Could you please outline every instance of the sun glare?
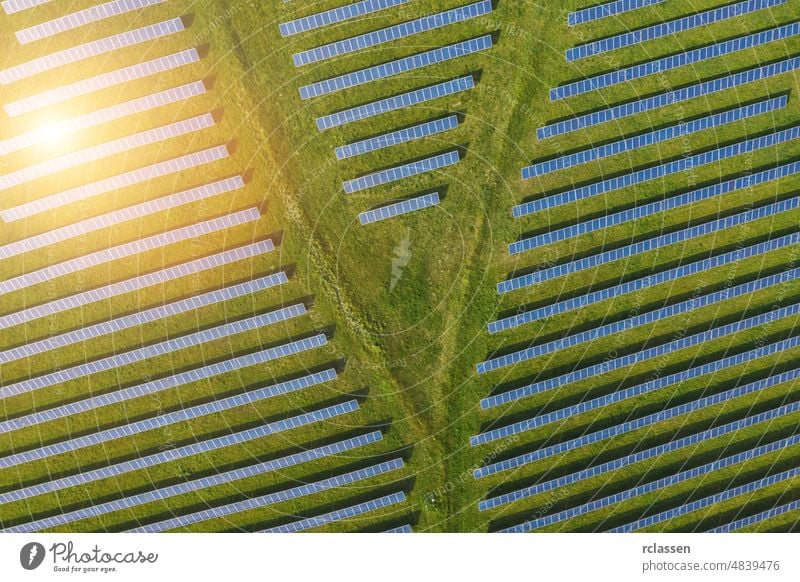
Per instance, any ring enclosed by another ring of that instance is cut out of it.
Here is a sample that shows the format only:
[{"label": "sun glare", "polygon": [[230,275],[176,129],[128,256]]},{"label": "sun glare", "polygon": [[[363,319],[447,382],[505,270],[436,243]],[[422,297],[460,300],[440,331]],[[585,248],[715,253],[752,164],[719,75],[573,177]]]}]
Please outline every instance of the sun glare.
[{"label": "sun glare", "polygon": [[56,145],[62,142],[68,130],[63,122],[52,122],[48,123],[42,124],[37,131],[39,139],[37,141],[50,145]]}]

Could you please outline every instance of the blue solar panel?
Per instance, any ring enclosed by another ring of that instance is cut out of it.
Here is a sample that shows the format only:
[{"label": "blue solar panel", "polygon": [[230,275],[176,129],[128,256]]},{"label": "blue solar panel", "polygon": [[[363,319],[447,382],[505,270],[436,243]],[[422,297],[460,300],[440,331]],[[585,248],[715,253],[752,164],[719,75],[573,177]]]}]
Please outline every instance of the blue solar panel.
[{"label": "blue solar panel", "polygon": [[408,128],[395,131],[336,148],[337,159],[341,160],[361,155],[397,145],[420,139],[459,127],[456,114],[445,118],[428,122]]},{"label": "blue solar panel", "polygon": [[615,0],[599,5],[590,7],[577,11],[568,14],[568,25],[573,26],[601,19],[634,10],[644,7],[664,2],[666,0]]},{"label": "blue solar panel", "polygon": [[280,24],[279,29],[282,36],[287,37],[349,20],[410,2],[412,0],[362,0],[362,1],[335,8],[327,11]]},{"label": "blue solar panel", "polygon": [[538,283],[595,267],[688,240],[727,229],[797,208],[800,196],[785,201],[750,210],[722,219],[716,220],[619,248],[554,267],[548,268],[529,274],[498,283],[497,287],[498,293],[505,293],[534,285]]},{"label": "blue solar panel", "polygon": [[477,374],[482,374],[530,360],[584,343],[593,342],[611,335],[646,325],[737,297],[751,294],[800,277],[800,269],[793,269],[788,271],[697,297],[672,305],[641,314],[634,315],[620,321],[595,327],[589,330],[482,362],[477,365]]},{"label": "blue solar panel", "polygon": [[408,525],[405,525],[394,528],[387,530],[382,533],[413,533],[413,531],[411,525],[406,524]]},{"label": "blue solar panel", "polygon": [[522,169],[522,178],[526,180],[532,178],[628,152],[683,136],[690,135],[705,130],[721,126],[785,107],[788,99],[786,95],[687,122],[682,122],[672,126],[608,144],[532,165]]},{"label": "blue solar panel", "polygon": [[317,118],[316,123],[319,130],[323,131],[389,112],[401,109],[474,88],[474,81],[472,75],[467,76],[381,100]]},{"label": "blue solar panel", "polygon": [[444,168],[458,163],[460,159],[459,151],[453,151],[378,172],[344,182],[343,186],[345,194],[351,194],[381,185],[387,184],[421,174]]},{"label": "blue solar panel", "polygon": [[355,37],[335,42],[294,54],[293,59],[295,67],[299,67],[343,55],[352,53],[389,42],[477,17],[492,12],[491,0],[481,0],[481,1],[417,19]]},{"label": "blue solar panel", "polygon": [[300,88],[300,95],[303,100],[337,92],[345,89],[421,68],[491,48],[493,43],[490,35],[481,37],[436,49],[347,74],[305,86]]},{"label": "blue solar panel", "polygon": [[708,533],[729,533],[764,521],[790,512],[800,510],[800,500],[796,500],[788,503],[730,523],[708,530]]},{"label": "blue solar panel", "polygon": [[[520,533],[534,530],[569,519],[637,497],[731,466],[792,446],[800,442],[800,435],[787,438],[734,455],[691,469],[606,497],[554,514],[530,521],[502,530],[505,533]],[[785,409],[800,410],[800,402],[780,408]],[[800,474],[800,468],[790,470],[791,475]],[[782,473],[774,477],[779,477]]]},{"label": "blue solar panel", "polygon": [[537,129],[537,139],[542,140],[565,134],[611,121],[620,119],[682,102],[769,78],[796,70],[800,67],[800,56],[778,62],[684,88],[670,91],[624,104],[615,106],[593,113],[578,116]]},{"label": "blue solar panel", "polygon": [[707,152],[687,156],[677,160],[630,173],[570,190],[560,194],[548,196],[535,201],[515,206],[512,211],[515,219],[534,213],[618,190],[642,183],[659,179],[681,172],[770,147],[800,138],[800,126],[796,126],[757,138],[747,140]]},{"label": "blue solar panel", "polygon": [[589,293],[539,308],[523,312],[488,324],[488,333],[497,333],[562,313],[577,309],[629,293],[642,290],[660,284],[676,280],[688,276],[795,244],[800,243],[800,234],[795,233],[698,261],[658,273],[653,274],[605,289]]},{"label": "blue solar panel", "polygon": [[265,533],[294,533],[336,522],[349,518],[356,517],[363,514],[404,502],[407,496],[402,492],[398,492],[393,494],[374,500],[318,516],[264,530],[261,530]]},{"label": "blue solar panel", "polygon": [[[245,478],[256,476],[276,470],[271,463],[264,463],[193,481],[170,486],[144,493],[45,518],[8,528],[4,531],[12,533],[23,533],[34,532],[66,525],[80,520],[92,518],[160,501],[183,494]],[[308,484],[222,507],[200,512],[209,515],[206,519],[227,515],[293,499],[362,481],[402,467],[402,460],[394,460],[342,475],[338,475],[315,483]],[[160,529],[144,527],[130,530],[136,532],[147,532],[161,531]],[[190,521],[195,514],[186,517],[187,524],[203,520]]]},{"label": "blue solar panel", "polygon": [[359,214],[360,224],[365,225],[380,221],[426,208],[439,204],[439,194],[434,192],[415,198],[407,200]]},{"label": "blue solar panel", "polygon": [[[768,420],[762,415],[756,415],[697,433],[660,445],[607,462],[561,477],[540,483],[491,498],[479,503],[479,510],[485,511],[563,487],[610,472],[619,470],[625,467],[691,446],[706,442],[711,439],[757,425]],[[794,370],[790,376],[778,382],[773,382],[771,385],[792,380],[800,377],[800,370]]]},{"label": "blue solar panel", "polygon": [[572,61],[611,51],[700,27],[741,16],[745,14],[784,4],[788,0],[747,0],[747,1],[729,5],[637,30],[584,44],[567,50],[565,56],[567,61]]},{"label": "blue solar panel", "polygon": [[[724,502],[741,495],[749,494],[766,487],[800,476],[800,468],[795,468],[745,484],[686,504],[682,506],[665,511],[613,529],[608,531],[615,533],[621,533],[630,532],[664,522],[691,512]],[[797,444],[800,440],[797,436],[788,439],[784,439],[785,443],[780,448]]]}]

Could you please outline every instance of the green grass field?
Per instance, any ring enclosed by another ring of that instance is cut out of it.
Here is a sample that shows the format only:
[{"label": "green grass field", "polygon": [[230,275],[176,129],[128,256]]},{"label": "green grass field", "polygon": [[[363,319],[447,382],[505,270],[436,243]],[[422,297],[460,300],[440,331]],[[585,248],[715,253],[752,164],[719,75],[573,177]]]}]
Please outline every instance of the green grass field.
[{"label": "green grass field", "polygon": [[[184,32],[0,87],[3,104],[67,83],[189,48],[201,48],[202,61],[148,79],[127,83],[16,118],[3,117],[1,138],[202,78],[209,90],[201,96],[0,157],[2,175],[51,157],[209,111],[218,119],[214,128],[84,165],[0,193],[0,210],[139,167],[225,143],[232,154],[223,160],[0,225],[0,245],[229,176],[245,174],[247,187],[0,261],[2,280],[119,244],[253,206],[262,209],[260,221],[82,271],[0,296],[0,316],[266,238],[277,242],[273,253],[0,330],[1,350],[285,269],[291,281],[272,289],[0,365],[1,386],[303,301],[311,310],[304,317],[3,399],[2,421],[223,360],[324,331],[331,340],[325,348],[0,435],[0,457],[156,416],[334,366],[340,373],[335,382],[0,471],[0,494],[358,398],[358,412],[215,451],[0,506],[0,525],[5,528],[266,460],[381,428],[385,439],[356,451],[59,526],[58,531],[116,531],[296,486],[401,456],[404,469],[348,486],[195,524],[190,531],[254,531],[402,491],[409,496],[405,503],[314,531],[381,531],[410,522],[416,532],[486,532],[556,512],[797,433],[799,412],[492,510],[478,512],[479,501],[800,400],[800,384],[789,382],[478,481],[473,469],[791,369],[800,357],[796,348],[479,447],[470,447],[469,436],[792,336],[797,322],[793,316],[482,412],[479,403],[485,396],[796,303],[800,294],[797,280],[629,330],[492,373],[477,376],[474,366],[489,357],[552,340],[795,267],[799,248],[794,245],[489,336],[485,324],[525,307],[537,307],[799,230],[800,211],[794,210],[499,296],[494,285],[512,275],[590,255],[794,196],[800,179],[792,176],[509,257],[506,245],[521,238],[797,160],[800,146],[796,140],[515,220],[510,211],[515,204],[797,125],[798,75],[789,73],[540,142],[535,130],[547,123],[799,55],[799,36],[551,104],[549,88],[588,76],[792,22],[800,15],[800,0],[575,63],[565,63],[563,51],[577,44],[723,5],[723,0],[676,0],[569,29],[565,14],[588,3],[498,0],[491,14],[310,66],[294,68],[292,53],[465,4],[459,0],[418,0],[340,25],[282,39],[277,24],[343,4],[338,0],[302,3],[172,1],[20,48],[12,31],[65,14],[59,1],[15,15],[0,15],[3,69],[84,42],[180,15],[188,25]],[[602,531],[799,465],[800,450],[793,446],[550,526],[546,531]],[[779,95],[789,95],[787,108],[527,181],[519,179],[522,166]],[[493,35],[493,49],[309,101],[299,100],[299,86],[485,34]],[[476,79],[475,89],[320,133],[316,117],[468,74]],[[798,477],[658,525],[658,531],[701,531],[800,498]],[[456,130],[341,162],[333,155],[336,146],[454,113],[461,123]],[[456,148],[463,160],[451,168],[347,196],[342,181]],[[435,190],[443,196],[440,206],[362,228],[357,214],[389,201]],[[790,531],[799,528],[797,511],[764,521],[747,531]],[[70,12],[96,3],[76,0]]]}]

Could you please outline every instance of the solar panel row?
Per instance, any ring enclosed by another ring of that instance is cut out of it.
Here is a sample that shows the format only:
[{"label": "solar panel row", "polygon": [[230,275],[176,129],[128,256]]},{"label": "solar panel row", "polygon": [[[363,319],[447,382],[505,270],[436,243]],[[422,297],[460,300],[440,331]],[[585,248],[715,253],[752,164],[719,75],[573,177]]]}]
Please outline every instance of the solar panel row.
[{"label": "solar panel row", "polygon": [[23,98],[4,105],[4,109],[10,117],[15,117],[78,97],[86,95],[125,83],[147,78],[154,75],[176,69],[200,61],[200,56],[196,49],[192,48],[92,77]]},{"label": "solar panel row", "polygon": [[318,516],[267,529],[261,531],[264,533],[294,533],[337,522],[345,519],[359,516],[367,513],[398,504],[406,500],[406,496],[402,491],[374,500]]},{"label": "solar panel row", "polygon": [[546,268],[536,272],[504,281],[497,285],[498,293],[505,293],[534,285],[538,283],[595,267],[681,242],[685,242],[696,238],[775,215],[797,208],[800,197],[795,197],[784,201],[709,222],[605,252],[551,268]]},{"label": "solar panel row", "polygon": [[660,38],[707,25],[739,17],[746,14],[785,4],[788,0],[749,0],[728,5],[640,29],[584,44],[567,50],[565,56],[567,61],[573,61],[616,50],[629,46]]},{"label": "solar panel row", "polygon": [[613,0],[613,1],[579,10],[568,14],[568,26],[574,26],[645,7],[664,2],[666,0]]},{"label": "solar panel row", "polygon": [[800,509],[800,500],[796,500],[770,509],[748,517],[736,520],[736,521],[708,530],[708,533],[729,533],[764,521]]},{"label": "solar panel row", "polygon": [[113,333],[139,326],[169,317],[256,293],[288,282],[288,277],[283,271],[275,274],[194,296],[127,315],[5,350],[0,352],[0,363],[6,363],[42,354],[52,350],[98,338]]},{"label": "solar panel row", "polygon": [[545,197],[535,201],[515,206],[513,210],[514,217],[519,218],[537,212],[600,195],[696,168],[798,139],[800,135],[800,126],[794,127],[756,138],[746,140],[707,152],[686,156],[676,160],[577,188],[558,194]]},{"label": "solar panel row", "polygon": [[412,0],[362,0],[362,1],[335,8],[324,12],[293,20],[279,25],[279,29],[282,36],[287,37],[320,28],[384,10],[389,8],[407,3]]},{"label": "solar panel row", "polygon": [[477,366],[477,373],[482,374],[506,367],[511,366],[578,345],[589,342],[593,342],[611,335],[653,323],[737,297],[749,295],[800,277],[800,268],[787,271],[697,297],[672,305],[629,317],[620,321],[595,327],[589,330],[481,362]]},{"label": "solar panel row", "polygon": [[343,186],[345,194],[350,194],[365,190],[373,187],[390,183],[417,175],[441,169],[458,163],[460,159],[459,151],[453,151],[374,173],[344,182]]},{"label": "solar panel row", "polygon": [[467,76],[381,100],[352,108],[318,118],[316,122],[319,131],[330,129],[389,112],[401,109],[474,88],[474,81],[472,75]]},{"label": "solar panel row", "polygon": [[[62,383],[134,363],[225,338],[289,320],[306,314],[305,306],[301,303],[249,318],[224,324],[136,349],[7,385],[0,388],[3,399],[53,386]],[[35,424],[68,416],[95,407],[96,403],[104,405],[108,401],[114,401],[117,396],[86,400],[56,408],[33,413],[0,423],[0,434]]]},{"label": "solar panel row", "polygon": [[121,49],[175,34],[184,30],[184,25],[181,18],[176,18],[83,44],[50,54],[0,71],[0,84],[5,85],[45,72],[93,57],[105,54]]},{"label": "solar panel row", "polygon": [[406,525],[400,526],[384,531],[383,533],[413,533],[411,525],[407,524]]},{"label": "solar panel row", "polygon": [[[557,523],[643,495],[731,466],[775,452],[790,446],[800,443],[800,436],[794,436],[777,441],[691,469],[609,496],[554,514],[530,521],[502,530],[505,533],[519,533],[526,532]],[[799,402],[777,410],[790,408],[794,411],[800,410]],[[800,468],[794,470],[800,475]]]},{"label": "solar panel row", "polygon": [[368,48],[474,18],[492,12],[491,0],[481,0],[481,1],[417,19],[351,38],[331,43],[302,52],[293,55],[294,66],[298,67],[359,51]]},{"label": "solar panel row", "polygon": [[588,128],[593,126],[686,101],[769,78],[796,70],[800,67],[800,57],[795,57],[768,65],[733,74],[680,89],[674,90],[605,109],[597,112],[581,115],[537,129],[537,139],[542,140]]},{"label": "solar panel row", "polygon": [[110,192],[178,173],[220,160],[228,157],[229,153],[226,145],[221,145],[146,166],[84,185],[79,186],[26,203],[0,211],[0,218],[6,222],[29,218],[40,213],[58,209],[66,205],[98,196]]},{"label": "solar panel row", "polygon": [[64,276],[114,261],[133,256],[181,242],[219,232],[256,221],[261,217],[258,208],[252,208],[161,233],[106,249],[30,272],[0,282],[0,296],[46,282]]},{"label": "solar panel row", "polygon": [[[477,479],[518,468],[561,453],[572,451],[584,446],[650,426],[659,422],[672,419],[744,396],[781,384],[780,377],[772,377],[705,397],[632,420],[555,445],[550,446],[525,454],[481,467],[473,472],[473,477]],[[773,417],[774,413],[769,411],[753,416],[753,422],[761,422]]]},{"label": "solar panel row", "polygon": [[768,112],[784,108],[788,100],[786,95],[767,100],[686,122],[681,122],[675,125],[636,136],[532,165],[522,169],[522,179],[529,179],[631,151],[712,128],[718,127]]},{"label": "solar panel row", "polygon": [[407,200],[359,214],[360,224],[365,225],[380,221],[433,206],[439,203],[439,194],[435,192]]},{"label": "solar panel row", "polygon": [[721,266],[800,243],[800,234],[795,233],[725,253],[668,270],[650,275],[611,287],[520,313],[488,324],[488,333],[497,333],[555,315],[584,307],[609,299],[702,272]]},{"label": "solar panel row", "polygon": [[701,48],[685,52],[591,77],[552,89],[550,93],[551,102],[583,94],[648,76],[662,74],[667,71],[679,68],[796,36],[800,33],[800,23],[797,22],[747,36],[737,38]]},{"label": "solar panel row", "polygon": [[336,148],[337,159],[341,160],[361,155],[434,135],[458,127],[458,120],[456,114],[408,128],[395,131]]},{"label": "solar panel row", "polygon": [[83,306],[178,279],[193,274],[201,273],[207,270],[265,254],[274,250],[274,246],[271,240],[266,240],[229,250],[129,279],[28,308],[8,315],[0,316],[0,328],[9,327],[30,322],[43,317],[52,316],[65,311]]},{"label": "solar panel row", "polygon": [[635,364],[673,353],[682,349],[705,343],[762,325],[797,315],[800,311],[800,304],[777,309],[762,315],[751,317],[741,321],[710,329],[710,330],[679,339],[634,353],[616,358],[549,379],[533,383],[483,400],[481,404],[484,409],[508,403],[590,378]]},{"label": "solar panel row", "polygon": [[797,347],[798,342],[793,338],[788,340],[723,359],[720,363],[697,367],[681,373],[675,374],[617,391],[607,395],[584,401],[574,405],[485,432],[475,436],[475,444],[484,444],[522,433],[585,413],[603,408],[668,387],[684,380],[702,376],[735,365],[743,364],[788,349]]},{"label": "solar panel row", "polygon": [[[215,364],[213,364],[115,392],[95,397],[82,401],[82,410],[89,410],[160,392],[178,386],[282,358],[300,353],[325,345],[328,341],[323,334],[311,338],[289,343]],[[23,452],[0,458],[0,468],[7,468],[43,459],[128,436],[191,419],[191,415],[198,416],[206,413],[207,409],[205,405],[90,434]],[[242,395],[243,402],[247,404],[247,395]]]},{"label": "solar panel row", "polygon": [[[0,504],[18,501],[86,484],[143,469],[150,468],[169,462],[190,457],[202,453],[209,453],[226,447],[248,442],[263,436],[327,420],[359,409],[356,400],[346,403],[283,420],[261,427],[165,450],[152,454],[31,486],[0,494]],[[188,418],[197,418],[205,414],[209,414],[257,402],[261,400],[328,381],[337,378],[334,370],[327,371],[256,390],[247,394],[228,398],[165,415],[167,421],[173,423]]]},{"label": "solar panel row", "polygon": [[171,210],[179,207],[243,188],[245,184],[242,176],[235,176],[208,184],[117,210],[49,231],[0,246],[0,259],[9,258],[33,251],[99,230],[119,225],[129,221],[146,217],[157,213]]},{"label": "solar panel row", "polygon": [[206,92],[205,86],[201,80],[191,83],[104,108],[48,126],[43,129],[37,129],[0,141],[0,155],[6,155],[48,140],[52,131],[59,135],[64,135],[120,119],[138,113],[149,111],[156,108],[188,99]]},{"label": "solar panel row", "polygon": [[[688,447],[707,442],[712,439],[754,426],[766,420],[760,414],[687,436],[607,462],[551,480],[542,482],[479,502],[479,510],[484,511],[492,509],[563,487],[608,473]],[[783,380],[788,381],[800,377],[800,371],[795,370],[790,378]]]},{"label": "solar panel row", "polygon": [[7,14],[11,14],[25,10],[50,2],[52,0],[3,0],[2,7]]},{"label": "solar panel row", "polygon": [[364,84],[460,57],[475,53],[492,47],[492,39],[490,35],[477,38],[439,48],[329,79],[299,88],[300,96],[304,100],[337,92],[352,87]]},{"label": "solar panel row", "polygon": [[33,26],[26,28],[15,33],[17,40],[22,44],[26,44],[52,36],[109,18],[162,3],[167,0],[114,0],[82,10]]}]

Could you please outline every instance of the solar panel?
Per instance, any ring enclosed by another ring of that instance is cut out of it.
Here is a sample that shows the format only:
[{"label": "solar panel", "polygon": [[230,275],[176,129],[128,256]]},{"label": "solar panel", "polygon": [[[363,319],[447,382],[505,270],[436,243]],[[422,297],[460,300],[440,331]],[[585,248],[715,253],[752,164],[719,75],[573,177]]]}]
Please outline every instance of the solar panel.
[{"label": "solar panel", "polygon": [[794,269],[727,288],[723,290],[692,298],[688,300],[641,314],[637,314],[617,322],[603,325],[553,341],[541,344],[482,362],[477,365],[477,373],[481,374],[508,367],[584,343],[593,342],[611,335],[646,325],[737,297],[748,295],[800,277],[800,269]]},{"label": "solar panel", "polygon": [[[257,509],[294,499],[296,499],[356,483],[400,469],[404,466],[402,458],[389,461],[315,482],[303,484],[295,487],[218,507],[214,507],[149,525],[129,530],[130,533],[153,533],[187,527],[191,525],[212,519],[220,519],[234,514]],[[143,497],[139,496],[132,499]]]},{"label": "solar panel", "polygon": [[68,332],[5,350],[0,352],[0,363],[7,363],[28,357],[32,357],[52,350],[86,341],[169,317],[259,292],[288,282],[288,278],[284,272],[279,273],[206,293],[193,296],[167,304],[148,309]]},{"label": "solar panel", "polygon": [[413,533],[413,531],[411,525],[405,524],[407,525],[400,526],[387,530],[382,533]]},{"label": "solar panel", "polygon": [[439,204],[439,194],[435,192],[415,198],[406,200],[366,212],[361,213],[359,216],[360,224],[365,225],[380,221],[426,208]]},{"label": "solar panel", "polygon": [[574,26],[645,7],[664,2],[666,0],[615,0],[613,1],[579,10],[568,14],[568,26]]},{"label": "solar panel", "polygon": [[588,269],[678,243],[747,223],[797,208],[800,197],[796,197],[787,200],[691,227],[613,250],[594,255],[575,261],[504,281],[497,285],[498,293],[505,293],[534,285],[538,283]]},{"label": "solar panel", "polygon": [[[325,335],[321,334],[310,338],[288,343],[254,353],[213,364],[129,388],[84,400],[81,408],[85,411],[157,393],[174,387],[193,382],[304,352],[328,344]],[[98,432],[0,458],[0,468],[12,467],[114,440],[208,414],[208,405],[195,407]],[[245,404],[249,402],[247,394],[236,397],[238,401]]]},{"label": "solar panel", "polygon": [[501,405],[587,379],[631,365],[676,352],[682,349],[702,344],[768,323],[796,315],[800,312],[800,304],[774,310],[768,313],[719,327],[687,337],[682,338],[628,355],[612,359],[605,362],[574,371],[546,380],[527,385],[483,400],[481,404],[483,409]]},{"label": "solar panel", "polygon": [[399,492],[374,500],[318,516],[263,530],[264,533],[294,533],[336,522],[361,515],[397,504],[403,502],[406,498],[404,492]]},{"label": "solar panel", "polygon": [[[358,404],[355,400],[347,403],[282,420],[261,427],[165,450],[142,457],[23,488],[15,491],[0,493],[0,504],[14,502],[132,472],[203,453],[207,453],[227,447],[248,442],[264,436],[326,420],[359,409]],[[336,378],[336,372],[331,370],[260,389],[244,395],[219,400],[207,405],[200,405],[186,409],[184,417],[197,418],[204,414],[209,414],[252,403],[281,394],[319,384]],[[182,410],[168,415],[170,422],[179,422]]]},{"label": "solar panel", "polygon": [[271,240],[266,240],[229,250],[115,283],[42,304],[0,317],[0,328],[23,324],[44,317],[53,315],[114,297],[172,281],[193,274],[198,274],[213,268],[223,266],[238,261],[259,256],[274,250],[274,246]]},{"label": "solar panel", "polygon": [[[183,494],[241,479],[257,476],[275,470],[271,463],[262,463],[205,478],[178,484],[136,495],[45,518],[8,528],[4,531],[20,533],[33,532],[64,525],[77,521],[95,517],[160,501]],[[402,460],[398,459],[323,480],[218,508],[220,516],[256,508],[293,499],[362,481],[372,477],[384,474],[402,467]],[[151,528],[137,528],[131,531],[159,531]],[[207,510],[201,513],[209,513],[214,510]]]},{"label": "solar panel", "polygon": [[660,75],[667,71],[698,63],[781,40],[797,36],[800,32],[800,23],[796,22],[762,32],[726,41],[709,46],[692,50],[591,77],[551,89],[550,94],[551,102],[598,90],[652,75]]},{"label": "solar panel", "polygon": [[797,347],[798,343],[793,339],[788,341],[770,345],[767,349],[758,349],[725,359],[719,363],[699,367],[634,386],[548,413],[544,414],[493,430],[482,433],[473,437],[475,444],[483,444],[491,442],[570,418],[576,415],[596,410],[671,386],[684,380],[705,375],[733,365],[743,364],[765,356],[771,355],[784,349]]},{"label": "solar panel", "polygon": [[97,91],[148,77],[179,68],[186,65],[199,62],[200,56],[196,49],[193,48],[92,77],[33,95],[4,105],[5,110],[9,117],[15,117],[77,97],[90,94]]},{"label": "solar panel", "polygon": [[396,96],[359,106],[321,117],[316,119],[317,127],[321,131],[344,125],[392,111],[401,109],[474,88],[474,81],[471,74],[463,77]]},{"label": "solar panel", "polygon": [[226,145],[221,145],[136,169],[80,186],[0,211],[0,218],[6,222],[10,222],[34,216],[40,213],[57,209],[68,204],[91,198],[110,192],[181,172],[220,160],[228,157],[229,153]]},{"label": "solar panel", "polygon": [[338,41],[294,54],[293,59],[295,67],[299,67],[339,56],[348,54],[410,36],[474,18],[490,13],[492,9],[491,0],[482,0],[477,2],[389,27],[344,40]]},{"label": "solar panel", "polygon": [[304,100],[337,92],[348,88],[391,77],[396,75],[478,52],[492,47],[492,39],[490,35],[477,38],[439,48],[329,79],[299,88],[300,96]]},{"label": "solar panel", "polygon": [[[0,390],[3,398],[11,397],[32,392],[64,382],[111,370],[137,362],[146,361],[159,356],[259,329],[295,318],[306,314],[305,306],[301,303],[253,317],[220,325],[139,348],[25,380],[3,386]],[[72,415],[86,410],[116,402],[118,397],[114,396],[110,398],[106,396],[99,399],[88,399],[80,402],[33,413],[6,421],[0,422],[0,434],[33,425]],[[192,376],[181,377],[184,384],[188,379]],[[140,391],[132,390],[131,395]]]},{"label": "solar panel", "polygon": [[758,81],[796,70],[800,67],[800,57],[795,57],[768,65],[679,89],[615,106],[597,112],[582,115],[537,129],[537,139],[542,140],[612,121],[675,104]]},{"label": "solar panel", "polygon": [[562,313],[577,309],[629,293],[642,290],[662,283],[669,282],[714,268],[800,243],[800,234],[796,233],[735,250],[658,273],[653,274],[605,289],[592,292],[539,308],[523,312],[488,324],[488,333],[497,333]]},{"label": "solar panel", "polygon": [[381,185],[387,184],[421,174],[444,168],[458,163],[460,159],[458,151],[453,151],[385,170],[344,182],[343,187],[346,194],[351,194]]},{"label": "solar panel", "polygon": [[522,168],[522,178],[525,180],[628,152],[652,145],[712,128],[718,127],[768,112],[784,108],[788,100],[785,95],[687,122],[682,122],[669,127],[564,156]]},{"label": "solar panel", "polygon": [[[550,446],[509,459],[481,467],[473,472],[473,477],[477,479],[518,468],[555,455],[573,450],[665,421],[735,399],[780,384],[781,378],[794,379],[790,372],[778,376],[765,379],[676,406],[632,420],[555,445]],[[774,417],[775,411],[767,411],[754,416],[752,422],[761,422]],[[791,347],[784,344],[774,349],[778,351]]]},{"label": "solar panel", "polygon": [[800,509],[800,500],[796,500],[770,509],[751,516],[746,517],[724,525],[708,530],[708,533],[729,533],[764,521]]},{"label": "solar panel", "polygon": [[205,93],[207,89],[201,80],[114,105],[57,123],[53,125],[29,131],[0,142],[0,155],[6,155],[37,144],[47,141],[51,131],[64,135],[120,119],[129,116],[179,102]]},{"label": "solar panel", "polygon": [[662,23],[584,44],[567,50],[565,56],[567,61],[573,61],[616,50],[629,46],[638,44],[708,25],[714,23],[740,17],[746,14],[785,4],[788,0],[748,0],[743,2],[728,5]]},{"label": "solar panel", "polygon": [[52,0],[3,0],[2,5],[5,12],[9,15],[15,13],[25,10],[50,2]]},{"label": "solar panel", "polygon": [[[685,481],[777,451],[800,442],[800,435],[777,441],[691,469],[606,497],[554,514],[533,520],[502,530],[506,533],[520,533],[530,531],[613,505],[620,502],[644,495]],[[797,402],[789,407],[800,410]],[[793,474],[800,474],[800,468],[792,470]]]},{"label": "solar panel", "polygon": [[458,120],[456,114],[447,117],[400,130],[395,131],[336,148],[337,159],[341,160],[361,155],[434,135],[458,127]]},{"label": "solar panel", "polygon": [[106,158],[128,152],[132,150],[203,130],[216,125],[213,115],[209,113],[165,125],[129,135],[81,150],[73,152],[0,176],[0,191],[12,188],[57,173]]},{"label": "solar panel", "polygon": [[516,219],[536,212],[593,197],[642,183],[655,180],[681,172],[784,143],[800,138],[800,126],[794,127],[756,138],[746,140],[727,146],[703,153],[685,156],[679,159],[620,176],[573,189],[559,194],[544,197],[538,200],[515,206],[512,213]]},{"label": "solar panel", "polygon": [[[760,489],[800,476],[800,467],[769,476],[698,500],[693,501],[682,506],[665,511],[613,529],[608,531],[615,533],[630,532],[664,522],[691,512],[724,502],[739,496],[752,493]],[[785,446],[796,444],[800,441],[796,436],[785,440]]]},{"label": "solar panel", "polygon": [[106,228],[174,209],[179,207],[243,188],[245,184],[242,176],[236,176],[215,182],[107,213],[4,245],[0,247],[0,258],[9,258],[39,249]]},{"label": "solar panel", "polygon": [[93,41],[50,54],[0,71],[0,84],[5,85],[45,72],[93,57],[101,55],[123,48],[132,46],[174,34],[184,30],[184,25],[181,17],[169,20]]},{"label": "solar panel", "polygon": [[169,245],[229,229],[256,221],[260,218],[260,212],[256,207],[154,235],[59,263],[34,271],[29,272],[0,282],[0,296],[46,282],[64,276],[117,260],[138,255],[145,252],[165,247]]},{"label": "solar panel", "polygon": [[93,23],[136,10],[163,3],[167,0],[115,0],[95,6],[21,30],[15,33],[17,39],[22,45],[46,38]]},{"label": "solar panel", "polygon": [[[711,439],[754,426],[767,420],[763,415],[756,415],[674,440],[667,443],[646,449],[632,454],[554,479],[542,482],[479,502],[479,511],[489,510],[521,500],[611,472],[691,446],[706,442]],[[784,382],[800,377],[800,371],[795,370]],[[775,416],[768,419],[773,420]]]},{"label": "solar panel", "polygon": [[286,37],[306,32],[366,15],[371,14],[393,7],[407,3],[412,0],[363,0],[320,13],[290,21],[279,25],[281,36]]}]

